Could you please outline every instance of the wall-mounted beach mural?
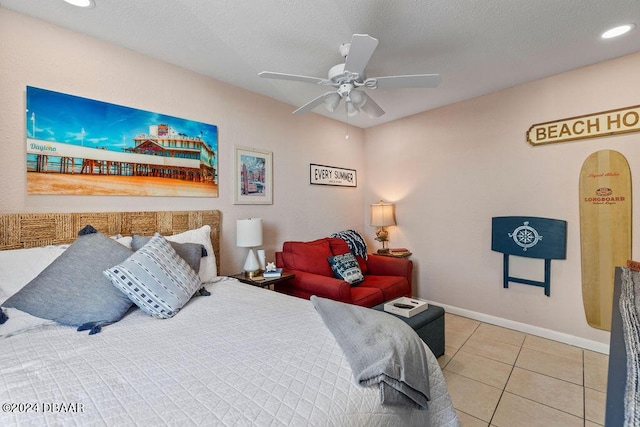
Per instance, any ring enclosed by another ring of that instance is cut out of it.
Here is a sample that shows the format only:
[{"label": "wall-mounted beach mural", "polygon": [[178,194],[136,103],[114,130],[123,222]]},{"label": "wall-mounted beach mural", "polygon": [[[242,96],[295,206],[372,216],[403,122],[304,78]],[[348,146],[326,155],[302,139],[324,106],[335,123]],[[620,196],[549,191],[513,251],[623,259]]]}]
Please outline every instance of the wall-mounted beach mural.
[{"label": "wall-mounted beach mural", "polygon": [[164,196],[218,197],[218,133],[217,126],[28,86],[26,90],[27,178],[27,193],[32,194]]}]

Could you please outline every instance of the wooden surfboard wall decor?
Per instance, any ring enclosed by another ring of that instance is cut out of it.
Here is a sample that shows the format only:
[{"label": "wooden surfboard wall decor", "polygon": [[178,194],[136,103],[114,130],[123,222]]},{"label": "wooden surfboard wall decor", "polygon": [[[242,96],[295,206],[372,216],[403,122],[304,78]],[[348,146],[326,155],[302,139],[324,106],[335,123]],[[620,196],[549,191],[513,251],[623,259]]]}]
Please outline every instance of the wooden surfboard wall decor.
[{"label": "wooden surfboard wall decor", "polygon": [[632,227],[632,211],[631,175],[627,160],[621,153],[611,150],[601,150],[592,154],[584,161],[580,174],[579,192],[581,249],[582,283],[583,304],[587,321],[590,326],[599,329],[610,331],[612,311],[615,267],[626,265],[627,260],[631,259]]}]

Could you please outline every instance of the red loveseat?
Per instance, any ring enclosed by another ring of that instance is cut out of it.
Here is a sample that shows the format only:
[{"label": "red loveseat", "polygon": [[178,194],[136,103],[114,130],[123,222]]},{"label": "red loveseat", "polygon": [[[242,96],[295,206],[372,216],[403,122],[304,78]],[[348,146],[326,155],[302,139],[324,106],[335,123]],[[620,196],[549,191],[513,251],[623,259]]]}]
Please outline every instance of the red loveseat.
[{"label": "red loveseat", "polygon": [[294,273],[296,278],[274,285],[276,291],[295,296],[308,299],[313,295],[352,304],[369,307],[403,296],[411,296],[413,263],[408,259],[369,254],[366,261],[360,256],[355,257],[364,276],[364,281],[354,286],[341,279],[335,278],[328,260],[329,257],[346,253],[350,250],[345,240],[338,238],[324,238],[309,242],[284,242],[282,252],[276,252],[276,265]]}]

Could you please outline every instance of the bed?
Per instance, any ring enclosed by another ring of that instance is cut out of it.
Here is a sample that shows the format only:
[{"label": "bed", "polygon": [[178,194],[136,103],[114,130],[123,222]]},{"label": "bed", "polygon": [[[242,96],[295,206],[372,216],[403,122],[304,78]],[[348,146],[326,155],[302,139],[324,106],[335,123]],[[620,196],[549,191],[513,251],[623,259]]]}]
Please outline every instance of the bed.
[{"label": "bed", "polygon": [[[430,399],[427,411],[405,407],[381,405],[377,387],[361,387],[354,382],[352,370],[340,347],[310,302],[242,283],[227,277],[210,277],[202,286],[210,295],[192,297],[172,318],[159,320],[133,305],[118,322],[110,324],[94,335],[47,321],[3,337],[0,324],[0,399],[4,409],[0,413],[0,425],[296,425],[365,426],[456,426],[458,422],[438,362],[427,347]],[[22,248],[61,247],[74,241],[79,231],[87,224],[114,239],[140,234],[176,235],[208,225],[216,267],[219,263],[220,211],[194,211],[190,212],[155,212],[0,215],[0,249],[16,251]],[[0,278],[5,297],[8,288],[4,277]]]}]

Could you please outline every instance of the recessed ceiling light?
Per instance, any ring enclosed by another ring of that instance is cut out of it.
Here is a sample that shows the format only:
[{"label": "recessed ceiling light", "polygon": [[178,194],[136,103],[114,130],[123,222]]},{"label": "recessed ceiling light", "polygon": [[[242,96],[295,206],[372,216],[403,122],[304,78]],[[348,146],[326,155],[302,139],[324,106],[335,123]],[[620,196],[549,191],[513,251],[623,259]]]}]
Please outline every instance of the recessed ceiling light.
[{"label": "recessed ceiling light", "polygon": [[601,37],[607,39],[617,37],[622,35],[632,30],[635,26],[635,24],[625,24],[627,25],[622,25],[611,29],[605,32],[601,35]]},{"label": "recessed ceiling light", "polygon": [[94,0],[63,0],[69,4],[79,7],[86,8],[91,8],[95,6],[95,4]]}]

